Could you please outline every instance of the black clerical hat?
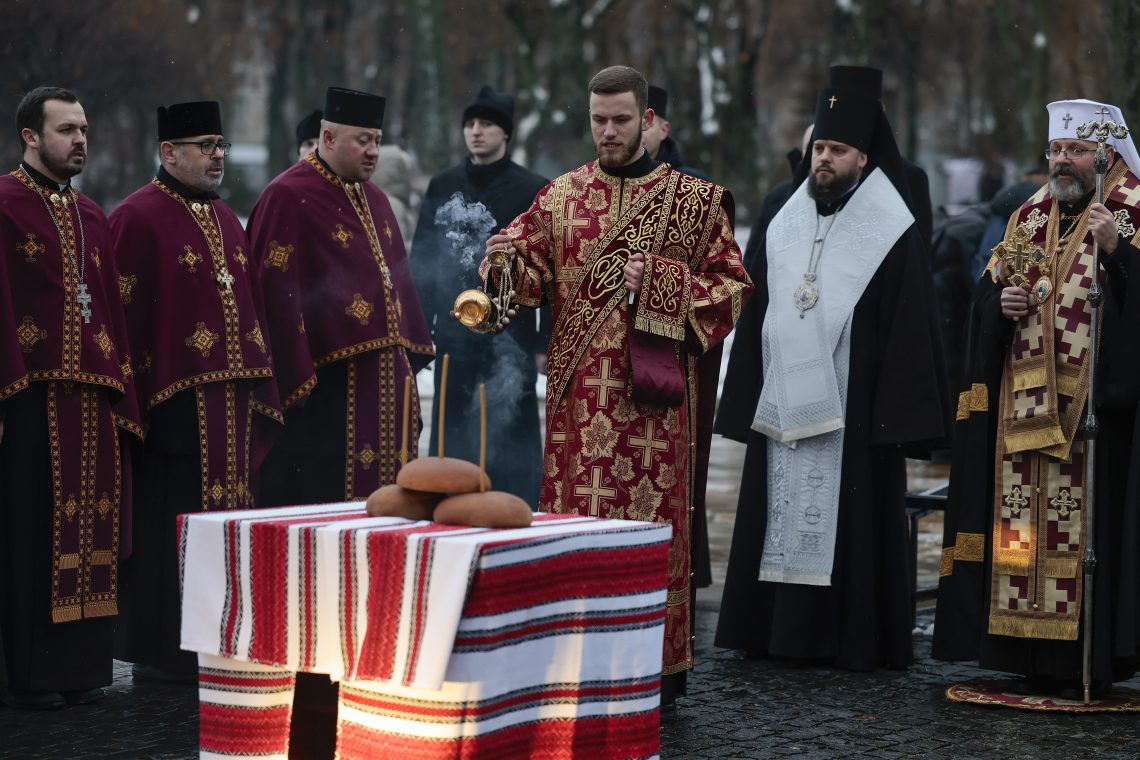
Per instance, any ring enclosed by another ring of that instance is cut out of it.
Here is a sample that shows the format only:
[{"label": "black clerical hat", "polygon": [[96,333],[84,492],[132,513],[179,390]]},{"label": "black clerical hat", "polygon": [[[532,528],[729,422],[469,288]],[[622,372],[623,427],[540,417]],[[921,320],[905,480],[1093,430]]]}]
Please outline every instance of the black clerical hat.
[{"label": "black clerical hat", "polygon": [[843,65],[832,65],[829,70],[829,86],[835,88],[859,91],[877,100],[882,100],[882,90],[883,74],[882,70],[870,67]]},{"label": "black clerical hat", "polygon": [[163,141],[193,136],[208,135],[224,135],[221,118],[220,105],[217,101],[199,101],[174,104],[168,107],[157,107],[157,120],[158,140]]},{"label": "black clerical hat", "polygon": [[471,118],[480,118],[488,120],[502,128],[509,139],[513,131],[514,119],[514,98],[510,94],[497,92],[490,85],[484,85],[473,100],[464,109],[462,120],[464,125]]},{"label": "black clerical hat", "polygon": [[318,139],[320,134],[320,123],[324,113],[319,109],[315,109],[301,120],[296,127],[295,134],[298,149],[307,140]]},{"label": "black clerical hat", "polygon": [[652,85],[648,85],[648,108],[652,109],[657,116],[667,120],[668,91],[666,89]]},{"label": "black clerical hat", "polygon": [[384,97],[359,91],[336,87],[327,87],[323,119],[338,124],[375,129],[382,129],[386,101]]},{"label": "black clerical hat", "polygon": [[864,152],[869,152],[882,108],[879,102],[862,91],[829,87],[820,90],[817,99],[813,136],[813,140],[830,140],[844,143]]}]

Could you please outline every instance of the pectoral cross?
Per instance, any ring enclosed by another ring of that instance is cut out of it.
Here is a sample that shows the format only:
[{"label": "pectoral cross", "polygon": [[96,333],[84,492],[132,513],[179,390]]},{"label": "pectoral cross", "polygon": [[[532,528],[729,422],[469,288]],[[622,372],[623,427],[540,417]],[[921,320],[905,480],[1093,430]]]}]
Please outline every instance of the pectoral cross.
[{"label": "pectoral cross", "polygon": [[1045,252],[1038,246],[1032,245],[1027,234],[1020,227],[1014,233],[1010,241],[999,244],[995,249],[1001,259],[1011,267],[1012,271],[1010,282],[1013,286],[1022,287],[1029,282],[1026,275],[1033,264],[1039,264],[1045,261]]},{"label": "pectoral cross", "polygon": [[90,304],[92,300],[85,283],[81,282],[78,285],[78,291],[76,295],[76,300],[80,307],[80,313],[85,323],[89,324],[93,313],[90,308]]},{"label": "pectoral cross", "polygon": [[224,269],[216,275],[217,280],[225,289],[227,293],[232,293],[232,285],[234,281],[234,277],[229,273],[227,269]]}]

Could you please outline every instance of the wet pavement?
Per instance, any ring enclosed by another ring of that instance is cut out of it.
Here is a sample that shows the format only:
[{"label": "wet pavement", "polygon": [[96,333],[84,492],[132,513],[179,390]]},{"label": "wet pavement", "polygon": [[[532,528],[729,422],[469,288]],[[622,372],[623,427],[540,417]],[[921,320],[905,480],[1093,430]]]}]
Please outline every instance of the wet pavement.
[{"label": "wet pavement", "polygon": [[[929,656],[933,608],[920,609],[915,642],[916,664],[908,670],[856,673],[767,659],[747,659],[739,653],[711,647],[731,538],[744,446],[717,438],[714,442],[708,497],[714,586],[698,592],[698,665],[689,680],[689,694],[679,699],[678,720],[662,728],[662,758],[988,758],[1140,758],[1140,714],[1067,715],[1024,712],[954,703],[944,698],[945,689],[954,683],[991,674],[968,665],[935,662]],[[197,691],[191,686],[133,682],[128,664],[116,663],[115,680],[102,703],[43,714],[0,708],[0,758],[102,758],[143,759],[192,758],[197,756]],[[935,514],[920,523],[919,587],[936,583],[941,537],[941,518]],[[913,463],[909,470],[910,490],[922,490],[945,479],[947,466]],[[1125,685],[1140,690],[1140,677]]]}]

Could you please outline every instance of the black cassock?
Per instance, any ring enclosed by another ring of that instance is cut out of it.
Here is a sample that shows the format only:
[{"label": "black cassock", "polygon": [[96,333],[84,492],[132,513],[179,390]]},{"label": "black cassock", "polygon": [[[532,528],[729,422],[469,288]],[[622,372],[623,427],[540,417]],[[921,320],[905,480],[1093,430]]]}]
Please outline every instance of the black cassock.
[{"label": "black cassock", "polygon": [[[943,547],[955,547],[959,532],[984,535],[983,562],[955,561],[940,580],[932,655],[943,660],[978,660],[984,668],[1078,683],[1082,678],[1083,630],[1076,641],[1050,641],[987,634],[991,576],[993,500],[998,390],[1014,324],[1000,314],[1000,287],[984,274],[973,295],[967,334],[967,383],[984,383],[988,387],[989,411],[974,411],[955,423],[951,480]],[[1136,672],[1140,647],[1140,450],[1135,447],[1140,386],[1140,290],[1128,288],[1129,272],[1137,272],[1137,249],[1123,242],[1111,259],[1101,256],[1108,274],[1105,282],[1097,385],[1099,432],[1097,446],[1094,544],[1097,560],[1094,582],[1093,680],[1102,683],[1125,680]]]},{"label": "black cassock", "polygon": [[[906,482],[905,455],[921,455],[946,437],[949,410],[942,356],[938,338],[927,249],[915,224],[891,248],[856,305],[851,325],[851,345],[836,545],[830,587],[758,581],[768,510],[767,438],[750,429],[763,381],[761,331],[768,300],[766,242],[762,240],[749,272],[758,289],[739,320],[715,428],[722,435],[748,444],[721,613],[715,645],[784,657],[829,659],[841,667],[857,670],[907,666],[911,661],[910,565],[904,505]],[[770,297],[792,299],[792,291]]]},{"label": "black cassock", "polygon": [[[464,289],[478,287],[477,265],[483,258],[483,242],[528,208],[537,193],[549,181],[512,162],[509,155],[492,164],[476,165],[469,160],[434,177],[425,194],[411,252],[411,265],[420,299],[436,346],[435,387],[429,448],[438,451],[438,421],[443,354],[450,355],[446,398],[444,454],[478,463],[480,427],[478,385],[485,383],[487,399],[487,470],[495,489],[516,494],[537,508],[542,471],[542,441],[538,415],[536,354],[545,354],[549,327],[549,308],[539,311],[543,326],[536,324],[534,312],[524,309],[505,331],[494,336],[472,333],[450,314],[456,296]],[[462,216],[479,217],[470,207],[480,202],[494,219],[493,229],[475,231],[466,227]],[[437,222],[437,214],[459,192],[466,209],[451,204]]]}]

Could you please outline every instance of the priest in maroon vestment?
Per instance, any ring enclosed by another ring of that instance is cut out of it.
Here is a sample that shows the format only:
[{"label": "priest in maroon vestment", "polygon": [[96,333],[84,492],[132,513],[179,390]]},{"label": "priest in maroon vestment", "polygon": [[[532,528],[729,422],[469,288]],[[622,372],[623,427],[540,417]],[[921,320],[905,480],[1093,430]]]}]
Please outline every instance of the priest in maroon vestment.
[{"label": "priest in maroon vestment", "polygon": [[[368,181],[377,164],[385,100],[379,96],[338,88],[328,88],[318,150],[276,177],[262,194],[251,215],[248,227],[267,312],[277,386],[285,411],[285,433],[268,455],[260,480],[266,505],[294,504],[363,499],[380,486],[394,482],[405,445],[408,459],[415,456],[420,422],[414,376],[433,356],[428,328],[414,288],[401,235],[385,193]],[[412,378],[407,426],[404,420],[404,378]]]},{"label": "priest in maroon vestment", "polygon": [[663,704],[669,704],[671,690],[683,689],[684,673],[693,667],[692,513],[698,480],[707,461],[708,426],[701,415],[711,413],[718,374],[701,362],[731,329],[753,287],[743,267],[732,229],[733,199],[724,188],[681,173],[650,158],[641,144],[641,131],[654,117],[646,108],[648,84],[639,72],[619,65],[599,72],[590,83],[590,115],[597,160],[559,177],[540,191],[531,207],[488,242],[488,251],[508,246],[517,254],[513,271],[519,304],[534,307],[549,302],[555,320],[549,347],[546,447],[540,510],[669,523],[673,526],[664,657],[663,680]]},{"label": "priest in maroon vestment", "polygon": [[123,478],[125,460],[119,430],[142,435],[131,379],[132,368],[108,224],[99,206],[73,189],[69,181],[85,167],[88,124],[76,95],[62,88],[42,87],[28,92],[17,109],[17,124],[24,144],[23,164],[0,180],[0,420],[0,639],[8,678],[0,700],[11,706],[45,710],[99,699],[112,680],[112,619],[118,612],[118,569],[120,556],[128,551],[129,478]]},{"label": "priest in maroon vestment", "polygon": [[134,663],[135,676],[194,680],[197,658],[180,649],[180,604],[176,517],[181,513],[226,509],[247,509],[255,505],[251,477],[265,451],[268,437],[279,430],[282,418],[273,381],[266,326],[248,240],[239,219],[215,193],[223,178],[226,151],[219,103],[215,101],[181,103],[158,109],[157,130],[160,167],[155,178],[122,202],[109,217],[135,368],[135,385],[146,425],[146,440],[134,463],[134,554],[123,566],[123,611],[117,625],[116,657]]}]

